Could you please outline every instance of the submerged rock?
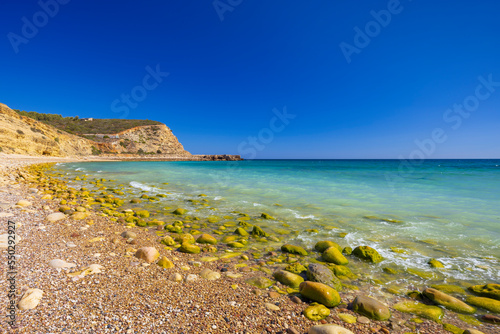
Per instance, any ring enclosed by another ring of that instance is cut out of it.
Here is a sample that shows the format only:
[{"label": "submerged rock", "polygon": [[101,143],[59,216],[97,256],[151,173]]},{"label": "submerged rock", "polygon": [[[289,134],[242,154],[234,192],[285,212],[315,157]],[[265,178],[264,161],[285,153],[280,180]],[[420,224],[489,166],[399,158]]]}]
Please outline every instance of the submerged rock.
[{"label": "submerged rock", "polygon": [[254,226],[251,234],[253,235],[251,236],[257,237],[255,236],[262,237],[267,237],[270,235],[263,230],[263,229],[258,226]]},{"label": "submerged rock", "polygon": [[321,264],[313,263],[308,266],[307,276],[309,280],[327,285],[337,290],[341,290],[342,286],[340,280],[333,273],[329,268]]},{"label": "submerged rock", "polygon": [[382,261],[383,259],[381,255],[374,249],[368,246],[359,246],[354,249],[352,254],[364,260],[369,261],[373,263],[377,263]]},{"label": "submerged rock", "polygon": [[271,280],[261,276],[257,276],[259,277],[254,277],[250,278],[245,281],[246,283],[256,287],[260,289],[265,289],[273,285],[274,283],[275,282]]},{"label": "submerged rock", "polygon": [[436,306],[426,305],[418,302],[410,301],[403,301],[396,304],[392,307],[401,312],[406,313],[410,313],[418,316],[424,318],[432,320],[436,322],[440,322],[444,314],[444,310],[441,308]]},{"label": "submerged rock", "polygon": [[181,246],[179,249],[180,252],[193,254],[197,254],[201,252],[201,248],[197,246],[186,242],[184,244],[183,242]]},{"label": "submerged rock", "polygon": [[477,285],[469,287],[468,290],[480,296],[492,298],[498,300],[500,300],[500,284],[486,284],[484,285]]},{"label": "submerged rock", "polygon": [[475,306],[491,311],[491,312],[500,314],[500,301],[491,298],[483,297],[469,296],[466,300],[466,302]]},{"label": "submerged rock", "polygon": [[172,212],[173,214],[178,215],[184,215],[187,211],[187,210],[182,208],[178,208]]},{"label": "submerged rock", "polygon": [[327,285],[321,283],[315,282],[305,281],[300,284],[299,289],[301,295],[311,300],[315,301],[328,307],[333,307],[338,305],[341,300],[339,295],[337,291],[333,288]]},{"label": "submerged rock", "polygon": [[349,261],[342,255],[341,251],[339,251],[337,247],[333,246],[325,250],[322,255],[325,261],[339,265],[344,265],[348,264]]},{"label": "submerged rock", "polygon": [[281,247],[282,252],[286,253],[302,255],[304,256],[309,254],[305,251],[302,247],[289,244],[286,244]]},{"label": "submerged rock", "polygon": [[444,265],[439,261],[435,259],[432,259],[428,261],[428,263],[431,267],[436,268],[444,268]]},{"label": "submerged rock", "polygon": [[316,303],[312,303],[311,305],[306,308],[303,312],[304,316],[308,319],[310,320],[317,321],[324,319],[330,315],[330,311],[328,308],[321,304]]},{"label": "submerged rock", "polygon": [[299,274],[307,270],[308,269],[301,264],[297,262],[294,263],[290,264],[286,267],[285,266],[285,270],[295,274]]},{"label": "submerged rock", "polygon": [[322,253],[327,249],[331,247],[335,247],[340,251],[342,251],[342,248],[336,243],[332,241],[327,240],[325,241],[320,241],[316,243],[314,247],[316,251]]},{"label": "submerged rock", "polygon": [[357,296],[353,302],[353,310],[356,312],[366,316],[371,319],[383,321],[387,320],[391,317],[391,313],[388,307],[375,299],[366,296],[360,295],[362,296]]},{"label": "submerged rock", "polygon": [[473,314],[476,310],[474,307],[470,306],[458,299],[438,290],[432,288],[428,288],[423,291],[424,295],[436,304],[441,305],[453,311],[460,313]]}]

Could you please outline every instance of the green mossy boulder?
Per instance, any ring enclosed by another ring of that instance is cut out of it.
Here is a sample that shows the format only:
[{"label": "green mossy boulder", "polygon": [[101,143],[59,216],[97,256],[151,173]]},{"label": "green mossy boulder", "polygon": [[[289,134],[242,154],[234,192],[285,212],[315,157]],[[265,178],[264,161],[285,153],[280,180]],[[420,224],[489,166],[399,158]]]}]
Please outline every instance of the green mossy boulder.
[{"label": "green mossy boulder", "polygon": [[327,240],[325,241],[320,241],[316,243],[314,247],[316,251],[322,253],[326,250],[331,247],[336,247],[341,253],[342,249],[337,243]]},{"label": "green mossy boulder", "polygon": [[298,288],[300,285],[304,280],[302,277],[296,274],[283,270],[279,270],[273,273],[273,277],[278,281],[283,284],[289,286],[293,288]]},{"label": "green mossy boulder", "polygon": [[466,302],[472,305],[485,309],[494,313],[500,314],[500,301],[490,298],[485,297],[469,296],[466,300]]},{"label": "green mossy boulder", "polygon": [[434,321],[440,323],[442,318],[444,315],[444,310],[441,308],[436,306],[426,305],[418,302],[410,301],[403,301],[396,304],[392,307],[400,312],[413,314],[423,318],[429,319]]},{"label": "green mossy boulder", "polygon": [[166,236],[164,237],[159,241],[163,244],[167,246],[174,246],[176,243],[173,238],[169,236]]},{"label": "green mossy boulder", "polygon": [[483,285],[475,285],[468,288],[469,291],[480,296],[485,297],[494,298],[492,299],[500,300],[500,284],[487,284]]},{"label": "green mossy boulder", "polygon": [[324,319],[330,315],[330,311],[328,308],[321,304],[316,303],[312,303],[311,305],[306,308],[303,312],[304,316],[308,319],[314,321],[319,321]]},{"label": "green mossy boulder", "polygon": [[305,271],[307,271],[307,268],[301,264],[297,262],[293,262],[295,263],[289,264],[286,268],[285,266],[285,270],[295,274],[299,274]]},{"label": "green mossy boulder", "polygon": [[146,210],[139,210],[135,212],[135,215],[138,217],[142,218],[146,218],[150,217],[150,213]]},{"label": "green mossy boulder", "polygon": [[352,306],[354,311],[363,315],[371,319],[382,321],[388,320],[391,316],[391,312],[387,306],[375,299],[366,296],[360,295],[362,296],[357,296],[353,302]]},{"label": "green mossy boulder", "polygon": [[195,239],[191,234],[185,233],[186,234],[181,234],[177,236],[175,236],[174,240],[181,244],[187,243],[189,244],[193,244],[195,243]]},{"label": "green mossy boulder", "polygon": [[350,255],[352,254],[353,250],[351,247],[347,246],[348,247],[345,247],[342,251],[343,254]]},{"label": "green mossy boulder", "polygon": [[263,230],[263,229],[258,226],[254,226],[252,230],[252,236],[257,237],[267,237],[270,235]]},{"label": "green mossy boulder", "polygon": [[341,299],[338,292],[333,288],[327,285],[321,283],[315,282],[305,281],[300,284],[299,289],[300,294],[305,297],[311,300],[315,301],[328,307],[334,307],[340,304]]},{"label": "green mossy boulder", "polygon": [[350,280],[357,279],[357,275],[353,273],[352,272],[347,266],[330,264],[327,266],[332,270],[336,277],[337,277],[342,280]]},{"label": "green mossy boulder", "polygon": [[454,285],[443,284],[439,285],[432,285],[431,287],[435,289],[443,292],[449,294],[460,294],[464,295],[466,294],[465,290],[461,287]]},{"label": "green mossy boulder", "polygon": [[172,214],[177,215],[184,215],[187,211],[187,210],[182,208],[179,208],[175,209],[172,213]]},{"label": "green mossy boulder", "polygon": [[358,246],[353,250],[352,254],[356,256],[361,259],[374,263],[378,263],[382,261],[383,259],[381,255],[374,249],[368,246]]},{"label": "green mossy boulder", "polygon": [[464,332],[465,331],[451,324],[445,323],[443,325],[443,329],[454,334],[463,334]]},{"label": "green mossy boulder", "polygon": [[439,261],[435,259],[432,259],[428,261],[428,263],[431,267],[436,268],[444,268],[444,264]]},{"label": "green mossy boulder", "polygon": [[199,248],[198,246],[191,244],[187,243],[183,243],[179,249],[180,252],[192,254],[197,254],[201,252],[200,246]]},{"label": "green mossy boulder", "polygon": [[423,291],[423,295],[424,295],[433,302],[446,308],[456,312],[461,313],[470,314],[475,313],[476,309],[472,306],[468,305],[460,300],[445,293],[432,288],[428,288]]},{"label": "green mossy boulder", "polygon": [[249,234],[246,230],[240,227],[239,227],[233,232],[237,235],[242,236],[248,236]]},{"label": "green mossy boulder", "polygon": [[274,220],[276,219],[270,215],[266,213],[262,213],[261,216],[261,218],[265,219],[269,219]]},{"label": "green mossy boulder", "polygon": [[308,255],[307,251],[302,248],[302,247],[289,244],[286,244],[281,247],[282,252],[287,253],[300,255],[304,256]]},{"label": "green mossy boulder", "polygon": [[243,248],[246,246],[243,243],[235,241],[227,243],[227,246],[233,248]]},{"label": "green mossy boulder", "polygon": [[342,254],[336,246],[332,246],[325,250],[322,255],[323,259],[327,262],[332,263],[339,265],[347,265],[349,262]]},{"label": "green mossy boulder", "polygon": [[213,244],[211,245],[217,244],[217,239],[211,235],[209,234],[202,234],[197,238],[196,242],[202,244]]},{"label": "green mossy boulder", "polygon": [[164,256],[160,258],[160,260],[156,263],[161,267],[167,269],[173,268],[174,266],[174,264],[166,257]]},{"label": "green mossy boulder", "polygon": [[265,289],[273,285],[274,283],[275,282],[267,278],[260,276],[256,277],[253,277],[246,280],[245,282],[250,285],[254,286],[260,289]]}]

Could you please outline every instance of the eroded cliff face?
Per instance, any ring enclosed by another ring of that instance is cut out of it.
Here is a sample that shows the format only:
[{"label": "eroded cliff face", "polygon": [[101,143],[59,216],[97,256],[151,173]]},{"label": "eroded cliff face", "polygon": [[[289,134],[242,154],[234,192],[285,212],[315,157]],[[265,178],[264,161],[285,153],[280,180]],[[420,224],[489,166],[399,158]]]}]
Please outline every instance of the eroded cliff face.
[{"label": "eroded cliff face", "polygon": [[94,145],[92,141],[61,131],[33,119],[19,115],[4,104],[0,104],[0,150],[4,153],[11,153],[33,155],[64,156],[83,156],[92,154],[92,146]]},{"label": "eroded cliff face", "polygon": [[103,152],[122,153],[127,153],[134,154],[138,152],[145,154],[157,154],[183,156],[191,156],[191,154],[185,150],[177,138],[165,124],[155,125],[135,127],[109,136],[110,138],[106,139],[104,143],[98,143],[99,147]]},{"label": "eroded cliff face", "polygon": [[139,153],[144,154],[178,156],[187,157],[192,155],[185,150],[182,145],[166,125],[155,125],[132,128],[117,134],[109,134],[109,138],[104,139],[97,142],[65,132],[30,118],[19,115],[4,104],[0,104],[0,149],[2,153],[10,153],[34,155],[65,156],[86,156],[95,154],[99,152],[103,154],[135,154]]}]

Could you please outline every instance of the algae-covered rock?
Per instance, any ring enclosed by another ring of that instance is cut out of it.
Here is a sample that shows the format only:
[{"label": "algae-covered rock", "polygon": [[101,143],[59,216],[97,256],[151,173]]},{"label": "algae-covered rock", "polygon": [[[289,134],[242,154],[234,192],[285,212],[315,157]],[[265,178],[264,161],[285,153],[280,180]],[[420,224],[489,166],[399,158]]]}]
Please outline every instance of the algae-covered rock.
[{"label": "algae-covered rock", "polygon": [[369,261],[373,263],[377,263],[382,261],[383,259],[381,255],[374,249],[368,246],[359,246],[354,249],[352,254],[364,260]]},{"label": "algae-covered rock", "polygon": [[464,330],[460,329],[460,328],[453,325],[452,324],[444,323],[443,325],[443,329],[454,334],[463,334]]},{"label": "algae-covered rock", "polygon": [[307,276],[310,281],[317,282],[327,285],[337,290],[342,290],[342,285],[339,279],[333,273],[329,268],[321,264],[313,263],[308,266]]},{"label": "algae-covered rock", "polygon": [[344,280],[348,280],[357,279],[357,275],[353,273],[352,272],[347,266],[330,264],[328,266],[339,279]]},{"label": "algae-covered rock", "polygon": [[491,312],[500,314],[500,301],[491,298],[483,297],[469,296],[466,300],[466,302],[472,305],[491,311]]},{"label": "algae-covered rock", "polygon": [[322,256],[325,261],[339,265],[344,265],[348,264],[349,261],[345,258],[336,246],[332,246],[327,249],[323,252]]},{"label": "algae-covered rock", "polygon": [[262,213],[261,216],[261,218],[265,219],[269,219],[274,220],[276,219],[270,215],[266,213]]},{"label": "algae-covered rock", "polygon": [[176,244],[176,243],[173,238],[169,236],[166,236],[164,237],[159,241],[163,244],[167,246],[172,246]]},{"label": "algae-covered rock", "polygon": [[161,267],[162,267],[166,269],[169,269],[174,267],[174,264],[166,257],[164,256],[160,258],[160,260],[156,263]]},{"label": "algae-covered rock", "polygon": [[187,210],[182,208],[179,208],[175,209],[172,213],[172,214],[179,215],[184,215],[187,211]]},{"label": "algae-covered rock", "polygon": [[80,220],[84,219],[88,217],[88,213],[86,212],[76,212],[71,215],[72,220],[73,219],[76,220]]},{"label": "algae-covered rock", "polygon": [[308,255],[307,251],[305,251],[302,247],[289,244],[286,244],[281,247],[282,252],[293,254],[304,255],[302,256]]},{"label": "algae-covered rock", "polygon": [[385,273],[393,275],[398,274],[398,271],[395,269],[387,267],[384,267],[383,270]]},{"label": "algae-covered rock", "polygon": [[232,248],[243,248],[246,246],[243,243],[235,241],[227,243],[227,247],[228,246]]},{"label": "algae-covered rock", "polygon": [[479,295],[479,296],[492,298],[498,300],[500,300],[500,284],[486,284],[484,285],[475,285],[468,288],[468,290],[475,294]]},{"label": "algae-covered rock", "polygon": [[267,237],[270,235],[263,230],[263,229],[258,226],[254,226],[251,234],[255,237],[255,236],[262,237]]},{"label": "algae-covered rock", "polygon": [[439,285],[432,285],[431,287],[445,293],[452,294],[452,293],[457,294],[464,294],[466,293],[464,289],[461,287],[454,285],[443,284]]},{"label": "algae-covered rock", "polygon": [[213,244],[211,245],[217,244],[217,239],[214,237],[208,234],[202,234],[197,238],[196,242],[202,244]]},{"label": "algae-covered rock", "polygon": [[308,319],[310,320],[317,321],[324,319],[330,315],[330,311],[328,308],[321,304],[316,303],[312,303],[311,305],[306,308],[303,312],[304,316]]},{"label": "algae-covered rock", "polygon": [[254,277],[250,278],[245,281],[246,283],[256,287],[260,289],[265,289],[273,285],[274,283],[275,282],[267,278],[260,276],[256,277]]},{"label": "algae-covered rock", "polygon": [[338,313],[337,316],[343,321],[350,324],[355,323],[357,322],[357,318],[354,316],[350,314],[344,313]]},{"label": "algae-covered rock", "polygon": [[283,270],[279,270],[273,273],[273,277],[278,281],[283,284],[289,286],[293,288],[298,288],[300,285],[304,280],[302,277],[296,274]]},{"label": "algae-covered rock", "polygon": [[320,241],[316,243],[314,247],[316,251],[322,253],[327,249],[331,247],[335,247],[340,251],[342,251],[342,248],[336,243],[332,241],[327,240],[325,241]]},{"label": "algae-covered rock", "polygon": [[183,243],[179,249],[180,252],[192,254],[197,254],[201,252],[200,246],[199,248],[198,246],[191,244],[187,243]]},{"label": "algae-covered rock", "polygon": [[428,262],[429,265],[434,268],[444,268],[444,264],[439,261],[435,259],[430,259]]},{"label": "algae-covered rock", "polygon": [[135,214],[137,217],[146,218],[150,217],[150,213],[146,210],[139,210],[135,212]]},{"label": "algae-covered rock", "polygon": [[289,264],[286,268],[285,266],[285,270],[295,274],[299,274],[305,271],[307,271],[307,268],[301,264],[297,262],[296,262]]},{"label": "algae-covered rock", "polygon": [[194,238],[191,234],[187,233],[183,233],[185,234],[180,234],[174,238],[174,240],[181,244],[187,243],[189,244],[193,244],[195,243],[195,239]]},{"label": "algae-covered rock", "polygon": [[477,310],[474,307],[470,306],[458,299],[438,290],[432,288],[428,288],[423,291],[424,295],[436,304],[441,305],[453,311],[460,313],[471,314]]},{"label": "algae-covered rock", "polygon": [[342,251],[343,254],[350,255],[352,254],[353,250],[351,247],[347,246],[348,247],[345,247]]},{"label": "algae-covered rock", "polygon": [[403,301],[396,304],[392,307],[401,312],[406,313],[410,313],[418,316],[424,318],[432,320],[436,322],[440,322],[444,314],[444,310],[441,308],[436,306],[426,305],[418,302],[410,301]]},{"label": "algae-covered rock", "polygon": [[248,236],[249,234],[246,230],[240,227],[239,227],[233,232],[236,234],[242,236]]},{"label": "algae-covered rock", "polygon": [[321,283],[315,282],[305,281],[300,284],[299,289],[301,295],[311,300],[315,301],[328,307],[334,307],[338,305],[341,300],[339,295],[337,291],[333,288],[327,285]]},{"label": "algae-covered rock", "polygon": [[362,296],[357,296],[353,302],[353,310],[356,312],[366,316],[367,317],[376,320],[383,321],[387,320],[391,317],[391,313],[388,307],[382,303],[375,299],[366,296],[360,295]]}]

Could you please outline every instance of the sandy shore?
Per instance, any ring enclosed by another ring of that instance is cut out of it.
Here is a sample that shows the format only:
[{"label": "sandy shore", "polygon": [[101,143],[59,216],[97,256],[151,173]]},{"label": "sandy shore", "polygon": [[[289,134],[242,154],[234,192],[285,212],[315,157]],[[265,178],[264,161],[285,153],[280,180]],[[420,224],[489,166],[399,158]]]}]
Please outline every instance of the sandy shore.
[{"label": "sandy shore", "polygon": [[[291,295],[277,293],[273,288],[258,289],[244,282],[249,278],[257,276],[273,277],[263,272],[254,270],[274,254],[269,254],[258,260],[224,257],[232,253],[188,254],[164,248],[152,230],[136,227],[128,228],[90,211],[85,219],[75,220],[67,216],[55,222],[47,221],[47,215],[58,212],[59,201],[44,199],[33,185],[18,176],[21,167],[37,163],[81,161],[89,160],[53,158],[37,158],[22,156],[1,156],[0,161],[0,234],[6,233],[9,219],[17,224],[16,232],[21,238],[16,247],[16,274],[17,301],[29,287],[43,290],[43,296],[35,309],[15,311],[17,328],[11,329],[5,317],[1,318],[0,333],[231,333],[307,333],[311,327],[322,323],[339,325],[355,333],[447,333],[440,324],[427,320],[415,322],[409,320],[415,316],[394,311],[390,321],[372,321],[349,310],[349,303],[357,296],[355,291],[340,292],[343,302],[331,310],[330,316],[320,322],[308,320],[301,314],[309,303]],[[134,256],[136,250],[142,247],[154,247],[174,264],[173,268],[165,269],[154,263],[150,264]],[[8,306],[7,253],[2,249],[0,288],[2,309]],[[102,266],[99,273],[78,276],[71,273],[77,273],[92,265]],[[59,259],[75,265],[70,268],[51,268],[49,261]],[[350,324],[341,320],[338,314],[348,314],[358,318],[356,323]],[[494,333],[494,326],[481,326],[483,333]],[[219,260],[211,262],[202,261],[208,256],[217,256]],[[122,232],[134,232],[132,239],[122,237]],[[15,205],[22,199],[31,203],[23,207]],[[217,280],[209,280],[207,273]],[[277,288],[285,288],[277,282]]]}]

